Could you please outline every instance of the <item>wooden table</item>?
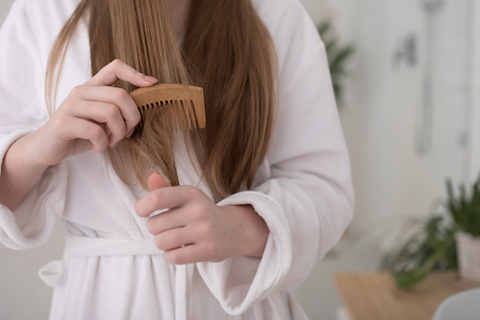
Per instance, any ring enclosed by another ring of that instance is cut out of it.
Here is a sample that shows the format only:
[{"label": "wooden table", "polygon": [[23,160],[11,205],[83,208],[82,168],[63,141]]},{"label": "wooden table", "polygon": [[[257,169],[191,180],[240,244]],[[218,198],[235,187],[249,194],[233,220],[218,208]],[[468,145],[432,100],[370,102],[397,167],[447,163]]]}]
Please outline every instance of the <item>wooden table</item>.
[{"label": "wooden table", "polygon": [[403,291],[397,288],[392,279],[388,273],[379,273],[339,274],[335,275],[335,282],[351,319],[352,320],[430,320],[439,304],[450,296],[459,292],[477,287],[480,287],[480,284],[466,283],[458,279],[455,272],[433,273],[415,288],[409,291]]}]

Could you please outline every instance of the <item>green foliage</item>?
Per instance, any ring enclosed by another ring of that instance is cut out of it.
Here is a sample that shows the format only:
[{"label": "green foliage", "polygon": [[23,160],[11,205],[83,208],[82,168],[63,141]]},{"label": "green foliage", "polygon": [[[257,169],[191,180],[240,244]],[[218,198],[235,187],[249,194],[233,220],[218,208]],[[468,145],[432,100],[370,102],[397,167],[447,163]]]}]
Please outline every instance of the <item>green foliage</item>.
[{"label": "green foliage", "polygon": [[421,229],[417,232],[397,250],[385,256],[381,263],[381,268],[390,271],[397,285],[403,289],[409,289],[422,281],[432,270],[449,270],[458,268],[455,236],[458,231],[463,231],[475,237],[480,237],[480,177],[473,186],[469,196],[464,185],[460,185],[458,199],[455,194],[450,179],[446,182],[448,197],[446,205],[452,219],[448,221],[443,216],[437,215],[430,217]]},{"label": "green foliage", "polygon": [[475,237],[480,237],[480,190],[479,192],[480,184],[480,178],[474,185],[472,189],[472,193],[470,197],[467,196],[465,186],[461,185],[459,188],[459,199],[456,198],[453,190],[451,180],[447,180],[448,204],[448,208],[456,225],[459,230],[467,233]]},{"label": "green foliage", "polygon": [[327,54],[332,81],[336,99],[340,102],[342,101],[343,91],[343,87],[342,82],[347,73],[345,69],[348,61],[355,51],[354,47],[350,45],[344,46],[339,45],[339,41],[333,32],[332,24],[328,20],[320,24],[318,31],[325,45]]},{"label": "green foliage", "polygon": [[419,229],[405,242],[401,248],[385,256],[382,260],[381,265],[381,269],[391,271],[394,279],[398,286],[403,289],[410,289],[425,278],[431,270],[449,270],[457,268],[457,264],[455,238],[456,228],[451,224],[447,223],[445,218],[439,215],[431,216],[427,221],[422,223]]}]

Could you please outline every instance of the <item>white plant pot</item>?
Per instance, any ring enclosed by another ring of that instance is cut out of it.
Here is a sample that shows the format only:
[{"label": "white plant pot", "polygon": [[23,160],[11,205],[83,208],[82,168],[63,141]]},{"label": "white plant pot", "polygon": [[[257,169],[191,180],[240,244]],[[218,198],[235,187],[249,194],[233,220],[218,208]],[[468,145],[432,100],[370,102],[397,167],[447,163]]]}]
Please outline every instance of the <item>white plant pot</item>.
[{"label": "white plant pot", "polygon": [[467,280],[480,281],[480,237],[474,237],[467,233],[459,232],[456,237],[457,243],[457,252],[459,267],[460,278]]}]

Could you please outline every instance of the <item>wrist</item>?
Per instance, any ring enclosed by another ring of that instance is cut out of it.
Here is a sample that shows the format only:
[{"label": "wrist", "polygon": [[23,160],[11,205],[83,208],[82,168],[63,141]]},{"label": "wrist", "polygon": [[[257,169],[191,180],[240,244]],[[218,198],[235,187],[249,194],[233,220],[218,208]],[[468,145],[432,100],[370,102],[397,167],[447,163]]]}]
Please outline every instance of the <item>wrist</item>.
[{"label": "wrist", "polygon": [[38,153],[34,148],[36,144],[34,140],[35,131],[24,136],[19,139],[11,145],[7,153],[11,160],[18,164],[19,164],[29,172],[43,172],[49,166],[38,161],[37,162],[36,156]]},{"label": "wrist", "polygon": [[25,198],[34,185],[38,182],[41,176],[47,167],[34,164],[30,158],[30,153],[28,152],[29,144],[25,141],[29,138],[25,135],[10,145],[3,159],[2,166],[2,171],[0,177],[0,202],[13,212]]},{"label": "wrist", "polygon": [[221,207],[226,210],[233,216],[235,223],[239,229],[238,238],[233,245],[238,245],[237,251],[239,255],[258,257],[262,257],[266,244],[269,233],[269,230],[263,218],[258,215],[258,214],[251,205],[235,205],[233,206],[227,206]]}]

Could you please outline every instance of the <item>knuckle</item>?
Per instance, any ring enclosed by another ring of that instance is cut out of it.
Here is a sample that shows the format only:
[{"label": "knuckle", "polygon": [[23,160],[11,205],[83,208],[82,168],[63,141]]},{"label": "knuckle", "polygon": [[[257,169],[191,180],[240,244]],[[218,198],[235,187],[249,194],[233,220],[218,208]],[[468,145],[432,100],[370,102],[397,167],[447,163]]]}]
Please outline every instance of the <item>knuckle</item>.
[{"label": "knuckle", "polygon": [[202,225],[202,229],[201,231],[203,235],[203,237],[207,238],[211,238],[213,236],[214,230],[213,224],[211,222],[207,222]]},{"label": "knuckle", "polygon": [[191,186],[185,186],[190,197],[195,198],[197,198],[200,194],[200,190],[198,188]]},{"label": "knuckle", "polygon": [[71,91],[72,94],[76,96],[80,94],[83,89],[83,86],[81,85],[76,85]]},{"label": "knuckle", "polygon": [[143,76],[143,74],[136,70],[134,70],[132,76],[135,77],[139,77]]},{"label": "knuckle", "polygon": [[163,247],[163,242],[160,235],[156,235],[154,239],[156,247],[161,250],[164,250],[162,249]]},{"label": "knuckle", "polygon": [[151,192],[151,200],[153,204],[157,209],[162,209],[160,208],[161,206],[163,201],[163,197],[162,197],[161,193],[156,190],[153,190],[158,192]]},{"label": "knuckle", "polygon": [[215,260],[219,252],[218,245],[214,242],[213,241],[206,244],[205,245],[205,249],[204,247],[206,258],[207,256],[208,260]]},{"label": "knuckle", "polygon": [[155,229],[155,223],[153,219],[149,219],[147,222],[147,229],[150,234],[154,235]]},{"label": "knuckle", "polygon": [[120,59],[116,58],[118,59],[114,59],[110,64],[112,67],[116,69],[121,67],[123,64],[123,63]]},{"label": "knuckle", "polygon": [[140,211],[140,207],[139,202],[137,202],[134,207],[134,209],[136,213],[136,214],[140,216],[141,212]]},{"label": "knuckle", "polygon": [[193,208],[193,213],[194,219],[199,220],[204,220],[208,218],[208,208],[200,203]]},{"label": "knuckle", "polygon": [[141,120],[141,116],[139,111],[137,110],[139,109],[134,109],[138,112],[136,112],[134,118],[131,120],[134,121],[135,123],[139,123]]},{"label": "knuckle", "polygon": [[93,128],[92,127],[91,134],[93,139],[100,139],[102,138],[104,134],[104,130],[98,126],[97,126]]},{"label": "knuckle", "polygon": [[55,118],[53,121],[53,125],[56,127],[64,127],[68,125],[69,121],[69,117],[65,115],[61,114],[56,117]]},{"label": "knuckle", "polygon": [[179,252],[175,250],[176,251],[170,252],[169,251],[166,255],[165,253],[165,259],[171,264],[181,264],[182,262],[181,256]]},{"label": "knuckle", "polygon": [[181,237],[177,234],[174,233],[174,234],[169,233],[168,238],[169,238],[169,242],[172,242],[170,243],[175,244],[180,243]]},{"label": "knuckle", "polygon": [[109,106],[106,106],[104,111],[107,118],[110,119],[116,116],[118,109],[116,107],[112,105],[107,105]]},{"label": "knuckle", "polygon": [[121,101],[123,101],[129,98],[129,94],[123,89],[122,88],[118,88],[116,91],[116,97]]}]

